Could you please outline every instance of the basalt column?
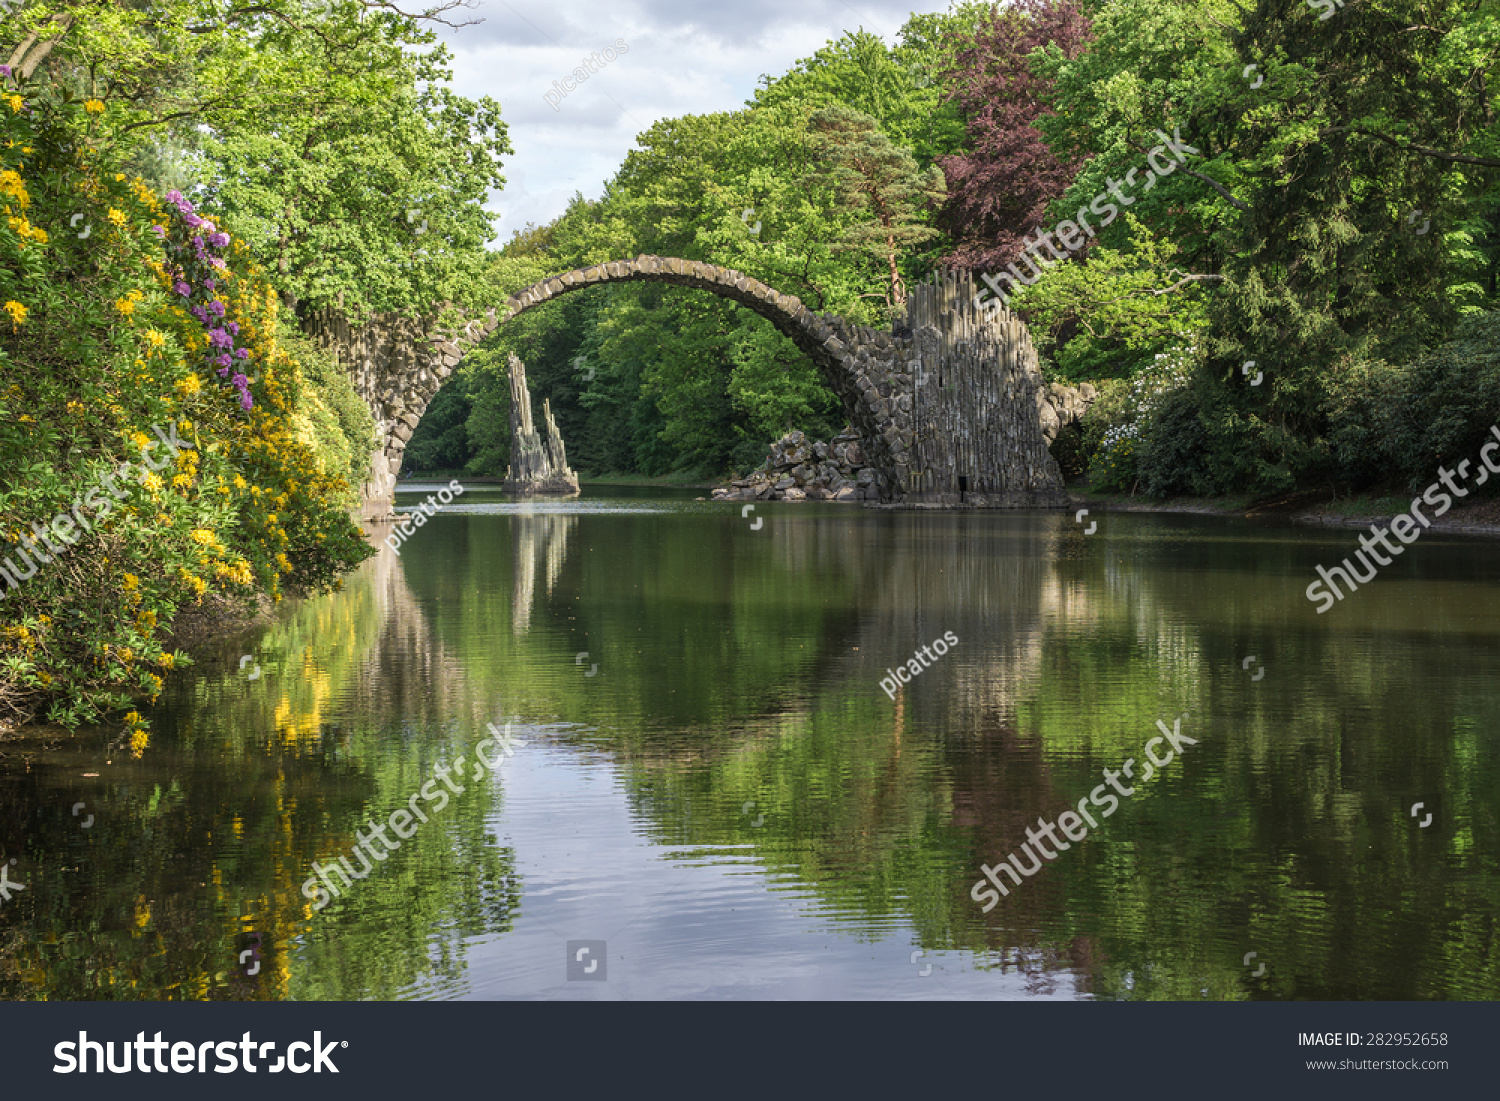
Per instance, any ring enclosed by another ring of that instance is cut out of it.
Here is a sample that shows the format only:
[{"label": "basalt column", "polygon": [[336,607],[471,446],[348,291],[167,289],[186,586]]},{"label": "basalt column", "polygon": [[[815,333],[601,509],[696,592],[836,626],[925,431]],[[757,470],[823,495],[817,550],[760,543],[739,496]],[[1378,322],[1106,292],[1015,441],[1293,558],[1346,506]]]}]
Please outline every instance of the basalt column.
[{"label": "basalt column", "polygon": [[511,460],[502,491],[524,495],[576,495],[580,492],[577,476],[567,466],[563,441],[550,411],[550,403],[544,400],[544,422],[548,437],[545,444],[534,427],[531,400],[526,380],[524,363],[512,352],[508,362],[511,397]]},{"label": "basalt column", "polygon": [[1039,412],[1046,395],[1035,351],[1022,321],[1002,303],[977,297],[983,289],[967,275],[941,274],[913,288],[905,317],[912,334],[909,350],[909,391],[898,399],[898,408],[908,413],[915,440],[899,498],[915,504],[1001,508],[1061,508],[1069,503],[1061,472],[1047,445]]}]

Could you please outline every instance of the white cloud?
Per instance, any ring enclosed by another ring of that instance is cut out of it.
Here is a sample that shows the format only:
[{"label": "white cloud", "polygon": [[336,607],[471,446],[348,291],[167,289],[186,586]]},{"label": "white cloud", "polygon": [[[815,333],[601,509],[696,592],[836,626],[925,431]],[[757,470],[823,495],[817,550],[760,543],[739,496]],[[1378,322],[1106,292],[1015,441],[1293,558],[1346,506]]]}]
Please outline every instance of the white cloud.
[{"label": "white cloud", "polygon": [[[945,12],[947,0],[880,0],[773,0],[720,6],[696,0],[571,0],[548,9],[512,0],[480,0],[473,10],[451,15],[483,21],[442,35],[454,56],[454,91],[471,98],[487,94],[500,102],[516,152],[505,161],[506,189],[492,197],[490,209],[500,214],[498,246],[529,222],[544,224],[561,214],[575,191],[597,199],[641,131],[663,118],[738,109],[751,98],[762,74],[779,75],[830,41],[861,27],[891,42],[912,11]],[[589,76],[553,106],[543,97],[588,57],[612,45],[623,38],[627,51]]]}]

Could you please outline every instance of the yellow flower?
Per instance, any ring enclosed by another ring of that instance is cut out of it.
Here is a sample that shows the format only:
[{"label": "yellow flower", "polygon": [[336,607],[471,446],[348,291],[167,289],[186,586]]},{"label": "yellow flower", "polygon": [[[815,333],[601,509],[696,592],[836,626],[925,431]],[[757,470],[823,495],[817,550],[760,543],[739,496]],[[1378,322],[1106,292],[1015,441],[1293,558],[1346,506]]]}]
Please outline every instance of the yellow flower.
[{"label": "yellow flower", "polygon": [[148,344],[153,348],[160,348],[164,346],[165,342],[165,337],[159,332],[155,330],[146,330],[144,336]]},{"label": "yellow flower", "polygon": [[84,102],[84,109],[91,114],[99,114],[105,112],[105,104],[101,101],[94,98],[90,98]]},{"label": "yellow flower", "polygon": [[198,393],[201,389],[201,381],[196,374],[192,374],[181,380],[176,384],[176,388],[186,397],[190,397]]},{"label": "yellow flower", "polygon": [[134,574],[127,572],[124,576],[122,584],[123,588],[127,591],[134,591],[138,586],[139,582],[139,578]]},{"label": "yellow flower", "polygon": [[216,541],[215,535],[212,531],[205,529],[195,529],[190,534],[190,538],[195,542],[204,546],[213,546]]},{"label": "yellow flower", "polygon": [[152,491],[158,491],[163,487],[163,483],[161,479],[153,473],[147,473],[142,479],[142,484]]},{"label": "yellow flower", "polygon": [[114,208],[110,208],[106,213],[107,220],[117,227],[123,227],[126,221],[126,217],[124,213]]},{"label": "yellow flower", "polygon": [[0,97],[10,106],[13,112],[18,114],[24,106],[24,101],[22,96],[11,94]]},{"label": "yellow flower", "polygon": [[130,298],[122,298],[116,300],[115,305],[116,310],[124,317],[129,318],[132,314],[136,304]]},{"label": "yellow flower", "polygon": [[29,196],[25,189],[23,181],[17,172],[13,170],[2,170],[0,174],[0,194],[13,199],[22,210],[29,208]]},{"label": "yellow flower", "polygon": [[14,325],[18,327],[26,321],[28,311],[26,307],[18,302],[12,300],[6,302],[3,308],[7,314],[11,317]]},{"label": "yellow flower", "polygon": [[137,449],[145,449],[151,446],[152,442],[150,438],[140,431],[137,431],[132,434],[131,439]]}]

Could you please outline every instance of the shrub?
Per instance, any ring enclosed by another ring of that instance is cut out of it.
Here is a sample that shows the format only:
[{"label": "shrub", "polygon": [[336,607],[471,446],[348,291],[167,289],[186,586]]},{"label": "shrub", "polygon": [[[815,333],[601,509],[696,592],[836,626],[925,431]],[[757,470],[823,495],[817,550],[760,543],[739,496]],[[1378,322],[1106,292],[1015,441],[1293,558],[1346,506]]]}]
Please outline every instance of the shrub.
[{"label": "shrub", "polygon": [[[350,517],[347,471],[325,461],[296,429],[297,411],[312,404],[301,369],[280,344],[277,295],[249,267],[243,247],[166,210],[140,180],[128,181],[80,139],[104,107],[36,86],[15,88],[0,108],[0,304],[0,559],[21,567],[18,587],[0,589],[0,719],[26,721],[40,714],[67,727],[94,721],[162,691],[162,674],[186,659],[163,647],[164,628],[179,611],[213,592],[233,598],[337,586],[339,575],[371,553]],[[146,722],[133,710],[126,717],[141,748]],[[248,377],[219,376],[224,354]],[[164,437],[178,441],[177,450],[148,447]],[[120,471],[138,456],[151,468]]]},{"label": "shrub", "polygon": [[1475,459],[1494,425],[1500,422],[1500,312],[1476,315],[1459,324],[1453,340],[1401,366],[1375,361],[1355,364],[1333,376],[1329,390],[1330,445],[1344,481],[1356,488],[1375,486],[1419,490],[1432,482],[1439,466]]},{"label": "shrub", "polygon": [[1149,424],[1137,462],[1141,492],[1148,497],[1163,498],[1181,495],[1210,496],[1215,490],[1204,466],[1210,440],[1202,422],[1198,386],[1188,386],[1164,393]]},{"label": "shrub", "polygon": [[1192,382],[1196,349],[1189,347],[1158,354],[1153,365],[1128,380],[1105,380],[1099,385],[1100,395],[1084,418],[1083,433],[1088,459],[1091,488],[1101,492],[1134,490],[1140,480],[1142,459],[1149,446],[1151,428],[1159,410],[1167,399],[1186,390]]}]

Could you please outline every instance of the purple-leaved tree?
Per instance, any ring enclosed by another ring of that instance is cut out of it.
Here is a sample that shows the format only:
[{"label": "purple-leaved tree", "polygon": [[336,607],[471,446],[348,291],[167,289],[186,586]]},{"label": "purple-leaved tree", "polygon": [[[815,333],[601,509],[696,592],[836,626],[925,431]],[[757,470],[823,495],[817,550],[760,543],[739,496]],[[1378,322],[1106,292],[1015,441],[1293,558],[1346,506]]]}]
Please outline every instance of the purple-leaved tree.
[{"label": "purple-leaved tree", "polygon": [[1091,23],[1073,0],[1018,0],[1010,6],[993,8],[989,20],[981,25],[971,46],[958,50],[949,76],[953,98],[967,119],[968,153],[937,158],[947,180],[948,201],[941,218],[955,245],[945,262],[954,268],[993,271],[1017,259],[1023,251],[1022,239],[1043,225],[1048,205],[1069,187],[1082,162],[1058,160],[1032,123],[1049,112],[1050,80],[1033,74],[1027,57],[1036,49],[1054,42],[1070,60],[1082,53],[1091,37]]}]

